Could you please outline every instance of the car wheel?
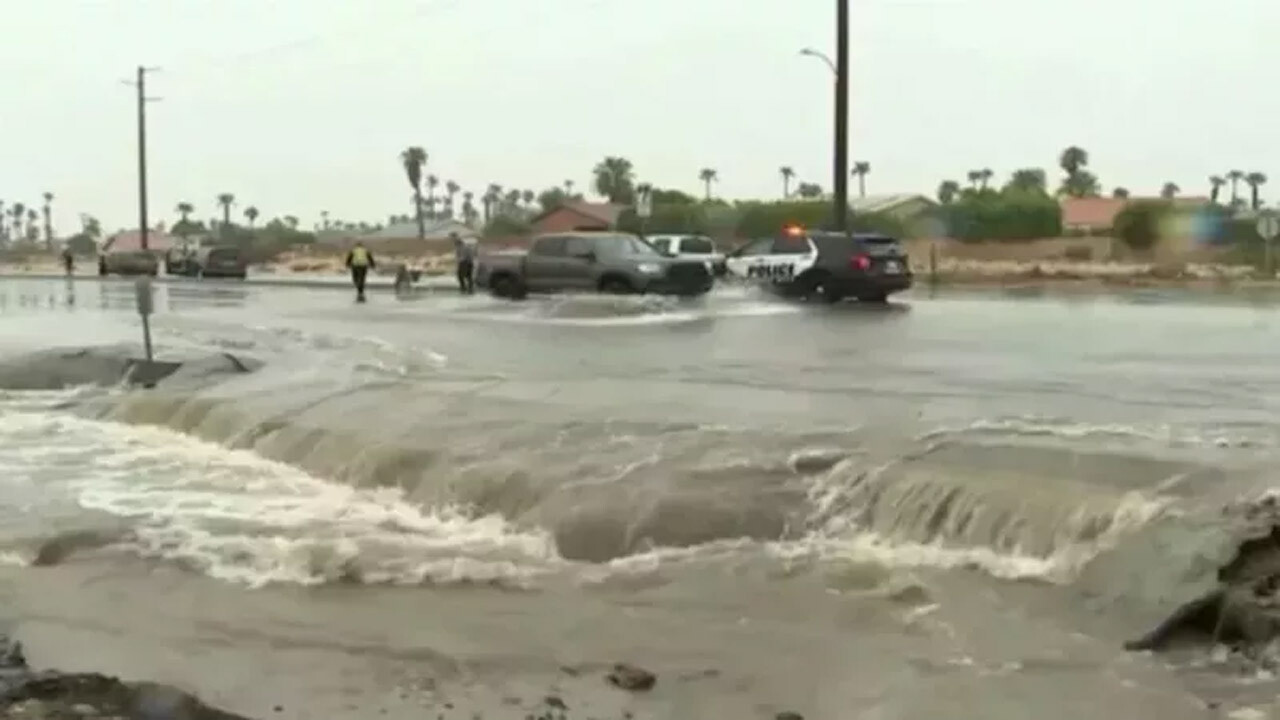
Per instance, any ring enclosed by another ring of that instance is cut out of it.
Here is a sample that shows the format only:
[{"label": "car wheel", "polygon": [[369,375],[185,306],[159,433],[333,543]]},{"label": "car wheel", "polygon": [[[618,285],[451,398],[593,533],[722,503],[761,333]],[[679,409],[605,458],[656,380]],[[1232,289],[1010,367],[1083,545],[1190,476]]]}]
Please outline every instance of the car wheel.
[{"label": "car wheel", "polygon": [[633,289],[628,282],[620,278],[606,278],[601,283],[599,288],[602,293],[609,294],[620,295],[633,294]]},{"label": "car wheel", "polygon": [[837,303],[845,299],[845,294],[833,284],[831,277],[823,272],[811,278],[806,289],[802,294],[805,299],[815,300],[829,304]]},{"label": "car wheel", "polygon": [[493,296],[514,300],[522,299],[526,293],[521,283],[515,278],[509,275],[503,274],[492,278],[490,281],[490,289]]}]

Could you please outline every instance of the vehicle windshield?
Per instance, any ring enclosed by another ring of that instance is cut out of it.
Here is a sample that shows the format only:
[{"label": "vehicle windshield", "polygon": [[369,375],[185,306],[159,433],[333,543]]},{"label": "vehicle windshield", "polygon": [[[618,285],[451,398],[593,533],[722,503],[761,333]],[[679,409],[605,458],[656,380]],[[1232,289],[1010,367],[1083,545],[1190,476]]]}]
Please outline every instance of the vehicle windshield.
[{"label": "vehicle windshield", "polygon": [[661,252],[647,242],[635,236],[627,235],[611,235],[599,239],[600,246],[618,254],[630,256],[662,256]]},{"label": "vehicle windshield", "polygon": [[695,254],[711,254],[715,252],[715,248],[714,244],[710,239],[702,237],[691,237],[682,239],[680,243],[680,248],[681,252]]}]

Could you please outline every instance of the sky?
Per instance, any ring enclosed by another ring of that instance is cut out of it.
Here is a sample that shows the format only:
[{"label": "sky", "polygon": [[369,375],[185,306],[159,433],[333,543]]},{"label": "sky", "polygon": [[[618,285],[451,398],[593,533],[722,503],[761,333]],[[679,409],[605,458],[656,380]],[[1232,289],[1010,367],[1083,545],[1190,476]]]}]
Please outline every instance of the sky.
[{"label": "sky", "polygon": [[[833,53],[835,0],[146,0],[41,0],[8,6],[0,59],[10,87],[0,117],[0,201],[38,204],[43,191],[54,193],[54,222],[60,232],[75,231],[81,212],[97,216],[108,230],[137,225],[136,104],[130,81],[138,64],[160,68],[148,76],[149,162],[151,219],[172,219],[177,202],[192,202],[200,218],[214,217],[218,193],[234,193],[238,212],[255,205],[265,218],[295,214],[309,227],[326,210],[335,219],[377,222],[410,210],[410,190],[397,156],[405,146],[420,145],[430,154],[427,171],[481,194],[489,183],[537,191],[570,179],[585,189],[595,163],[608,154],[630,158],[641,180],[697,193],[703,166],[718,170],[717,195],[734,198],[779,196],[781,166],[793,166],[799,178],[831,188],[832,74],[819,60],[799,54],[803,47]],[[1280,200],[1280,90],[1269,75],[1280,63],[1280,2],[1258,0],[853,0],[851,27],[851,160],[869,161],[868,193],[934,192],[939,182],[988,166],[1001,178],[1019,167],[1042,167],[1055,177],[1057,155],[1068,144],[1085,148],[1103,185],[1151,195],[1172,180],[1187,193],[1206,194],[1207,176],[1237,169],[1271,174],[1264,199]]]}]

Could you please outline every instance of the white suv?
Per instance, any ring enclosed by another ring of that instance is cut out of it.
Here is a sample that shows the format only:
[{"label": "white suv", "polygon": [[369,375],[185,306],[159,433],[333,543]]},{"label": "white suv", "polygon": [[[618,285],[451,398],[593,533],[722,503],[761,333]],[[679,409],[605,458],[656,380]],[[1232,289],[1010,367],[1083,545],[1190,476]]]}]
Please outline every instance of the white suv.
[{"label": "white suv", "polygon": [[720,276],[726,272],[725,255],[717,250],[715,244],[710,238],[700,235],[687,235],[665,234],[663,235],[649,235],[645,239],[658,250],[669,256],[692,260],[702,260],[713,275]]}]

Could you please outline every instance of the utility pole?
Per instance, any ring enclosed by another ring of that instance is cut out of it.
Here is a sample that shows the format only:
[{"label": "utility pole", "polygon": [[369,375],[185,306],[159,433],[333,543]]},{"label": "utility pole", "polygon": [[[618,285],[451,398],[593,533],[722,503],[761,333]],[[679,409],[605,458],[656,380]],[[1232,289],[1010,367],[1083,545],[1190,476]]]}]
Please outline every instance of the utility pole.
[{"label": "utility pole", "polygon": [[146,96],[145,81],[147,72],[156,72],[159,68],[138,66],[136,70],[136,79],[132,81],[125,81],[125,84],[135,86],[137,95],[137,116],[138,196],[140,247],[143,251],[149,249],[148,191],[147,178],[147,157],[146,103],[160,99]]},{"label": "utility pole", "polygon": [[834,220],[835,230],[842,231],[848,230],[848,186],[850,170],[848,159],[849,69],[849,0],[836,0],[836,38],[834,118],[834,155],[833,166]]}]

